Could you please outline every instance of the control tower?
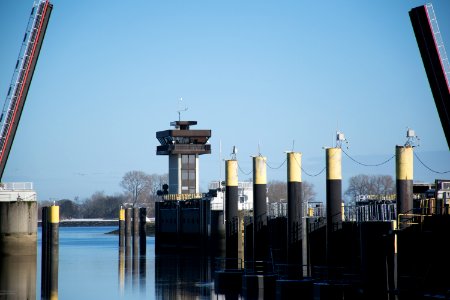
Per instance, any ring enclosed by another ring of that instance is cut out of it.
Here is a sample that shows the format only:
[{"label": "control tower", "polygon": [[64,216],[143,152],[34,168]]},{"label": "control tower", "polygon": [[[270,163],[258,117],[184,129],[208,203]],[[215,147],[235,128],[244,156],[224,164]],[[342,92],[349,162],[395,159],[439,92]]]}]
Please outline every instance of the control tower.
[{"label": "control tower", "polygon": [[197,124],[197,121],[175,121],[170,123],[170,125],[176,127],[173,129],[156,132],[156,137],[161,145],[156,147],[156,155],[169,155],[169,194],[199,194],[199,155],[211,153],[211,145],[207,143],[211,135],[211,130],[191,130],[190,126]]}]

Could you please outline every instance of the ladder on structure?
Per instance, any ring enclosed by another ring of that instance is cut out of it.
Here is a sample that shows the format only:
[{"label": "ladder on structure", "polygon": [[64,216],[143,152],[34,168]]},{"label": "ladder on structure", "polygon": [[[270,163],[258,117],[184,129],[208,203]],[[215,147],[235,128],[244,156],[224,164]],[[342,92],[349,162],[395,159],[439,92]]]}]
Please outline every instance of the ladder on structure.
[{"label": "ladder on structure", "polygon": [[447,85],[450,94],[450,68],[449,59],[446,53],[445,47],[443,41],[439,28],[435,13],[432,4],[426,4],[426,10],[431,27],[434,39],[439,56],[444,74],[445,74]]},{"label": "ladder on structure", "polygon": [[40,50],[52,8],[52,4],[49,3],[49,0],[35,0],[23,40],[18,59],[16,63],[10,86],[8,90],[7,96],[0,119],[1,128],[0,133],[0,179],[1,179],[20,118],[26,98]]}]

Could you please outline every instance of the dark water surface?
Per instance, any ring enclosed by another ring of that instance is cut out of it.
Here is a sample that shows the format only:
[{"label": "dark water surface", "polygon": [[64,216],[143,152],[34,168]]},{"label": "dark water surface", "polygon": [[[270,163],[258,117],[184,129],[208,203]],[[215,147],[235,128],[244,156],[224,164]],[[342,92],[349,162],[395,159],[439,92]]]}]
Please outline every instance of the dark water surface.
[{"label": "dark water surface", "polygon": [[[59,267],[59,286],[58,291],[59,299],[65,300],[76,299],[216,299],[223,298],[214,293],[210,259],[194,255],[184,256],[165,255],[156,257],[154,251],[155,242],[154,237],[147,237],[147,249],[145,257],[119,255],[118,235],[104,234],[118,228],[115,227],[60,227]],[[38,238],[38,248],[36,286],[36,298],[40,300],[41,254],[41,232],[39,227]]]}]

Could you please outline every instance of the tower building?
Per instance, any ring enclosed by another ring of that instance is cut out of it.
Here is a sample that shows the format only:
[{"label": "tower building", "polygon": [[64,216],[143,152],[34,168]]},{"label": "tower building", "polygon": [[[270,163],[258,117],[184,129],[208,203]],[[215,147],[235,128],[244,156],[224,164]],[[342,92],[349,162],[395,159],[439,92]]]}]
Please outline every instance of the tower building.
[{"label": "tower building", "polygon": [[197,124],[197,121],[174,121],[169,124],[175,128],[156,132],[156,137],[160,143],[156,150],[157,155],[169,155],[169,194],[195,194],[199,193],[199,155],[211,153],[211,145],[207,143],[211,135],[211,130],[193,130],[189,127]]}]

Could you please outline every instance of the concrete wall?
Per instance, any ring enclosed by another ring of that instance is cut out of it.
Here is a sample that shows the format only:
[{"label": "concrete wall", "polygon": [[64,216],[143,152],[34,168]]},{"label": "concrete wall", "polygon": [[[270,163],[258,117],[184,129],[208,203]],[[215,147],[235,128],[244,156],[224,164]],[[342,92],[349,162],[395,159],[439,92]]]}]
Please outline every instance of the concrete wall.
[{"label": "concrete wall", "polygon": [[15,202],[0,202],[0,255],[36,255],[37,247],[37,201],[23,201],[19,202]]}]

